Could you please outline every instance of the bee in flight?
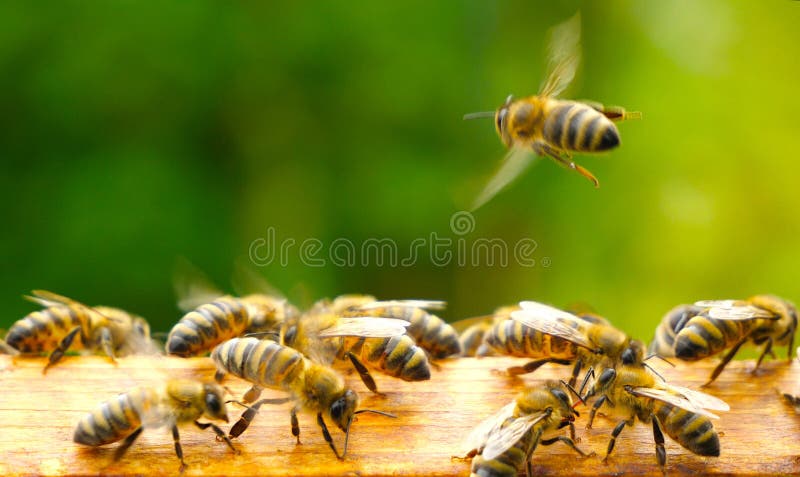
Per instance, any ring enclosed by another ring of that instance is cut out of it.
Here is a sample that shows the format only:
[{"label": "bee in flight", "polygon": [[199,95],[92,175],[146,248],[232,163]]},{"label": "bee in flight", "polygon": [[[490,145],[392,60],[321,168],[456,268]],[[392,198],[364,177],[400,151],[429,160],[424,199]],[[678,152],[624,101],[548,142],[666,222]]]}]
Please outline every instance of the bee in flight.
[{"label": "bee in flight", "polygon": [[700,456],[720,456],[719,437],[710,420],[718,417],[708,410],[728,411],[729,407],[726,403],[712,396],[687,388],[668,384],[651,372],[641,363],[635,360],[632,353],[623,353],[622,359],[614,365],[609,361],[583,399],[587,400],[595,396],[600,396],[593,404],[586,429],[591,428],[596,412],[606,403],[608,411],[623,418],[614,429],[608,444],[605,463],[613,450],[617,438],[626,425],[633,426],[637,417],[643,423],[652,425],[658,463],[663,469],[666,463],[666,452],[664,446],[664,432],[686,449]]},{"label": "bee in flight", "polygon": [[765,356],[772,353],[772,347],[787,345],[788,360],[792,357],[794,337],[798,324],[798,317],[796,307],[787,300],[771,295],[757,295],[744,300],[716,300],[700,301],[692,305],[680,305],[667,313],[657,328],[650,350],[666,357],[673,356],[686,361],[694,361],[718,354],[724,350],[729,349],[711,375],[706,385],[712,383],[736,354],[742,345],[749,341],[757,345],[765,345],[754,369],[759,367]]},{"label": "bee in flight", "polygon": [[171,429],[176,453],[181,462],[180,472],[184,471],[187,466],[184,460],[179,435],[178,426],[191,422],[201,429],[211,428],[233,451],[237,452],[231,441],[219,427],[210,422],[204,423],[197,421],[201,417],[228,422],[227,412],[222,389],[218,384],[182,379],[173,379],[167,381],[164,385],[155,387],[137,387],[110,400],[102,403],[79,421],[74,433],[73,440],[77,443],[94,447],[105,445],[123,440],[114,453],[114,461],[119,460],[139,436],[144,428],[154,428],[167,427]]},{"label": "bee in flight", "polygon": [[[263,404],[276,404],[291,402],[295,404],[291,411],[291,421],[292,433],[300,444],[300,432],[297,413],[301,411],[315,414],[324,438],[338,459],[342,460],[346,456],[351,424],[355,415],[364,412],[371,412],[395,417],[382,412],[370,410],[358,410],[358,396],[356,392],[346,387],[340,375],[330,367],[312,361],[296,350],[279,344],[269,339],[260,340],[253,337],[242,337],[229,340],[216,347],[211,354],[219,375],[230,373],[253,384],[253,389],[246,394],[245,400],[260,393],[261,388],[270,388],[289,393],[289,398],[261,399],[247,409],[230,430],[230,437],[237,437],[245,431]],[[342,454],[338,452],[326,424],[326,418],[334,422],[346,435]]]},{"label": "bee in flight", "polygon": [[434,359],[441,359],[461,353],[461,349],[458,334],[452,326],[437,316],[426,310],[443,309],[446,302],[427,300],[400,300],[378,301],[375,297],[368,295],[342,295],[334,300],[329,307],[332,312],[344,316],[371,316],[400,319],[410,323],[405,332]]},{"label": "bee in flight", "polygon": [[530,163],[533,156],[546,156],[586,177],[597,187],[600,183],[590,172],[572,160],[572,152],[585,153],[603,152],[617,147],[620,143],[619,133],[614,122],[625,119],[641,118],[641,114],[637,112],[628,112],[618,107],[604,107],[597,103],[566,100],[557,98],[573,80],[580,61],[580,15],[576,14],[573,18],[555,27],[552,31],[549,50],[549,72],[538,94],[515,100],[511,95],[497,111],[466,114],[465,119],[494,117],[496,130],[503,143],[509,150],[500,168],[474,202],[472,209],[478,209],[519,175]]},{"label": "bee in flight", "polygon": [[48,362],[43,371],[45,372],[59,361],[69,349],[101,350],[114,362],[116,357],[139,353],[153,353],[149,324],[142,318],[116,308],[96,306],[91,307],[66,297],[45,290],[33,290],[32,295],[25,298],[44,307],[44,309],[32,312],[12,325],[5,338],[6,346],[24,354],[37,354],[49,351]]},{"label": "bee in flight", "polygon": [[530,464],[533,453],[539,445],[551,445],[557,442],[562,442],[584,457],[590,456],[577,447],[573,439],[565,436],[546,438],[544,434],[569,426],[574,436],[574,419],[579,415],[563,385],[554,381],[549,381],[540,386],[529,388],[518,395],[516,399],[482,422],[471,432],[467,439],[467,458],[473,457],[470,476],[516,477],[522,469],[527,464],[527,475],[532,475]]},{"label": "bee in flight", "polygon": [[329,302],[324,300],[314,305],[311,310],[293,320],[288,320],[282,330],[280,342],[297,350],[317,362],[328,365],[337,360],[349,360],[366,386],[374,393],[378,393],[377,386],[369,371],[370,368],[387,375],[407,381],[421,381],[430,379],[431,372],[427,354],[406,332],[413,323],[401,319],[372,316],[349,316],[357,313],[348,313],[361,305],[361,296],[346,295]]}]

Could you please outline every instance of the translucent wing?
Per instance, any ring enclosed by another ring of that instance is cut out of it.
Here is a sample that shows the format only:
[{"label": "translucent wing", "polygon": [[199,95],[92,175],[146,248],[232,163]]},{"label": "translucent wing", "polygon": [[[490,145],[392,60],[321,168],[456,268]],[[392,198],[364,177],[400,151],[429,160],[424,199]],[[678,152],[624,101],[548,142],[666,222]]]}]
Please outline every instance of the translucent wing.
[{"label": "translucent wing", "polygon": [[242,296],[252,294],[261,294],[280,299],[285,299],[284,294],[277,288],[270,284],[268,280],[250,266],[248,266],[246,261],[242,260],[236,260],[232,280],[233,289],[236,294]]},{"label": "translucent wing", "polygon": [[705,409],[720,411],[729,411],[730,407],[728,404],[720,399],[705,393],[681,386],[669,384],[669,388],[679,393],[698,407]]},{"label": "translucent wing", "polygon": [[537,156],[526,150],[518,147],[512,147],[506,154],[499,168],[472,204],[471,211],[475,211],[489,201],[498,193],[526,170]]},{"label": "translucent wing", "polygon": [[512,401],[479,423],[470,433],[464,441],[464,451],[467,453],[473,450],[479,450],[485,446],[489,437],[492,433],[497,432],[505,421],[512,416],[517,402]]},{"label": "translucent wing", "polygon": [[379,337],[384,338],[402,335],[406,332],[405,328],[411,323],[403,320],[389,318],[367,317],[347,317],[338,319],[336,324],[320,331],[319,338],[325,338],[341,336]]},{"label": "translucent wing", "polygon": [[25,295],[24,298],[30,301],[45,307],[58,306],[70,306],[83,308],[92,313],[103,316],[107,319],[113,321],[118,321],[115,317],[109,316],[105,314],[93,307],[89,306],[70,298],[45,290],[33,290],[31,295]]},{"label": "translucent wing", "polygon": [[431,310],[440,310],[446,307],[446,301],[428,300],[388,300],[386,301],[377,301],[359,306],[358,309],[365,310],[389,307],[400,307],[419,308]]},{"label": "translucent wing", "polygon": [[548,413],[542,412],[538,412],[508,421],[507,424],[489,435],[489,437],[481,453],[483,458],[489,460],[494,459],[516,444],[532,427],[546,417]]},{"label": "translucent wing", "polygon": [[[538,302],[526,301],[520,303],[522,310],[511,312],[511,318],[522,323],[527,326],[543,333],[561,338],[588,349],[595,349],[582,331],[587,323],[574,315]],[[570,322],[577,323],[575,327],[570,326],[564,322]]]},{"label": "translucent wing", "polygon": [[540,95],[554,97],[560,94],[573,80],[581,58],[580,38],[581,20],[580,13],[576,13],[573,17],[553,28],[550,35],[548,57],[549,57],[548,74],[540,89]]},{"label": "translucent wing", "polygon": [[740,320],[763,319],[778,319],[779,317],[768,311],[748,304],[746,302],[735,300],[705,300],[696,302],[695,305],[700,307],[707,308],[706,312],[710,318],[725,320]]},{"label": "translucent wing", "polygon": [[185,311],[190,311],[204,304],[209,303],[222,296],[225,295],[211,280],[206,274],[184,257],[179,257],[176,261],[173,276],[173,285],[177,300],[177,305],[180,310]]},{"label": "translucent wing", "polygon": [[637,396],[655,399],[692,412],[714,419],[718,419],[719,417],[697,405],[682,395],[673,393],[666,389],[637,387],[629,390],[630,393]]}]

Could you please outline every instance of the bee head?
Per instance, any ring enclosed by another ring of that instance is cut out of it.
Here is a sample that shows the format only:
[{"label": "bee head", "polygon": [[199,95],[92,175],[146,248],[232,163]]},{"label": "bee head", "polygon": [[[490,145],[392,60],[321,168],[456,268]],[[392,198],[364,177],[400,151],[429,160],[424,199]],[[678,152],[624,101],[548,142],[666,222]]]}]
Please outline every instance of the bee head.
[{"label": "bee head", "polygon": [[504,144],[508,147],[511,143],[511,138],[507,128],[507,123],[510,105],[513,101],[513,95],[509,95],[503,105],[496,110],[495,117],[495,124],[497,132]]},{"label": "bee head", "polygon": [[204,386],[204,398],[205,410],[204,414],[211,419],[220,420],[228,422],[227,410],[224,399],[224,389],[215,383],[206,383]]},{"label": "bee head", "polygon": [[350,389],[347,389],[343,395],[337,399],[330,405],[329,412],[331,418],[341,430],[347,432],[347,430],[357,407],[358,403],[358,397],[356,393]]}]

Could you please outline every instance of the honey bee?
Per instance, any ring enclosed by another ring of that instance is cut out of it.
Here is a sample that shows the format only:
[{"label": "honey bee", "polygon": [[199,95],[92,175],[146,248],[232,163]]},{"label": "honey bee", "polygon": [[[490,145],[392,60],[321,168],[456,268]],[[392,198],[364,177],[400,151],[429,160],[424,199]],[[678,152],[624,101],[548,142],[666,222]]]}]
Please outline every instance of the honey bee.
[{"label": "honey bee", "polygon": [[[314,362],[295,349],[284,346],[268,339],[261,340],[251,337],[230,339],[216,347],[211,356],[218,370],[218,375],[229,373],[252,383],[257,395],[262,387],[288,392],[289,398],[259,400],[247,409],[230,430],[230,437],[237,437],[244,432],[263,404],[277,404],[292,401],[295,405],[291,411],[292,433],[300,444],[300,433],[297,412],[301,411],[315,413],[324,438],[338,459],[342,460],[346,456],[351,424],[355,415],[364,412],[371,412],[394,417],[388,414],[371,410],[357,410],[359,401],[356,392],[346,387],[342,378],[330,367]],[[343,451],[340,455],[326,426],[325,418],[334,422],[346,435]]]},{"label": "honey bee", "polygon": [[470,356],[481,357],[494,355],[498,354],[488,345],[487,340],[497,324],[509,319],[512,312],[520,309],[517,305],[511,306],[504,306],[495,310],[492,315],[475,317],[463,319],[452,324],[455,330],[460,331],[459,335],[462,351],[462,356]]},{"label": "honey bee", "polygon": [[70,348],[92,350],[101,349],[115,363],[115,357],[138,353],[149,353],[151,349],[150,330],[145,319],[116,308],[106,307],[91,307],[66,297],[45,290],[35,290],[25,298],[46,308],[31,313],[13,324],[6,335],[5,342],[7,346],[23,354],[37,354],[49,351],[48,362],[43,371],[44,373],[59,361]]},{"label": "honey bee", "polygon": [[226,406],[223,396],[223,389],[215,383],[207,383],[191,380],[173,379],[158,387],[137,387],[110,400],[102,403],[79,421],[74,433],[73,440],[77,443],[94,447],[100,446],[123,440],[114,453],[114,460],[119,460],[139,436],[145,428],[167,427],[171,429],[176,453],[181,462],[180,471],[183,472],[187,466],[184,460],[177,426],[192,422],[201,429],[211,428],[233,451],[237,452],[231,441],[219,427],[212,423],[202,423],[197,420],[204,416],[209,419],[228,422]]},{"label": "honey bee", "polygon": [[512,375],[530,373],[547,363],[564,364],[573,364],[573,370],[569,385],[574,386],[583,366],[594,366],[606,358],[615,363],[626,351],[634,350],[637,357],[644,360],[644,345],[635,340],[631,340],[625,333],[615,328],[606,320],[598,315],[583,313],[579,316],[536,302],[524,301],[519,303],[519,309],[510,313],[511,319],[501,321],[493,326],[486,338],[486,343],[498,354],[532,358],[536,359],[523,366],[510,367],[507,371]]},{"label": "honey bee", "polygon": [[742,301],[732,300],[720,300],[700,301],[692,305],[682,305],[670,311],[663,319],[657,329],[651,348],[664,356],[673,356],[686,361],[694,361],[714,355],[724,350],[729,349],[711,375],[706,385],[712,383],[736,354],[741,346],[750,341],[757,345],[765,345],[754,369],[759,367],[766,355],[771,354],[773,345],[787,346],[788,360],[792,357],[794,338],[798,323],[797,311],[794,305],[786,300],[772,295],[757,295]]},{"label": "honey bee", "polygon": [[633,426],[636,418],[645,424],[652,423],[658,465],[663,469],[666,463],[666,453],[664,445],[664,432],[686,449],[700,456],[720,456],[719,437],[710,420],[718,417],[709,411],[728,411],[729,407],[726,403],[712,396],[684,387],[668,384],[646,369],[642,363],[635,362],[630,354],[624,353],[622,359],[613,367],[606,367],[584,397],[584,401],[594,396],[600,396],[593,404],[587,428],[591,428],[596,413],[604,404],[608,404],[608,410],[624,418],[613,430],[604,460],[606,462],[615,445],[615,441],[626,425]]},{"label": "honey bee", "polygon": [[573,18],[555,27],[552,31],[550,40],[548,74],[537,95],[515,100],[511,95],[496,111],[467,114],[464,119],[494,117],[497,132],[504,145],[509,149],[500,168],[474,202],[473,210],[480,207],[520,174],[530,163],[533,156],[546,156],[586,177],[597,187],[600,183],[589,171],[574,162],[571,157],[572,152],[587,153],[603,152],[617,147],[620,143],[619,133],[614,123],[619,120],[640,118],[641,114],[637,112],[628,112],[618,107],[604,107],[597,103],[556,99],[572,81],[580,61],[580,15],[576,14]]},{"label": "honey bee", "polygon": [[470,476],[516,477],[524,466],[527,465],[527,475],[532,475],[530,466],[531,456],[539,445],[551,445],[557,442],[562,442],[584,457],[590,456],[577,447],[573,439],[565,436],[544,438],[546,433],[569,426],[574,436],[574,420],[579,414],[573,408],[572,401],[561,384],[554,381],[548,381],[539,387],[529,388],[518,395],[516,399],[482,422],[467,437],[468,458],[473,456]]},{"label": "honey bee", "polygon": [[441,301],[419,300],[403,300],[377,301],[374,297],[367,295],[343,295],[334,300],[330,307],[332,312],[345,316],[371,316],[400,319],[410,323],[405,332],[413,338],[417,345],[426,351],[432,359],[441,359],[461,353],[461,349],[458,334],[453,327],[437,316],[430,313],[425,309],[442,309],[446,304]]},{"label": "honey bee", "polygon": [[320,363],[329,364],[336,360],[349,360],[357,371],[361,379],[370,391],[379,394],[376,383],[370,373],[369,368],[379,371],[383,374],[407,381],[421,381],[430,379],[430,365],[426,354],[406,332],[406,327],[411,325],[408,321],[392,318],[369,316],[342,316],[347,310],[351,310],[354,297],[339,297],[331,303],[319,302],[308,312],[293,320],[287,322],[281,333],[281,342],[297,350]]}]

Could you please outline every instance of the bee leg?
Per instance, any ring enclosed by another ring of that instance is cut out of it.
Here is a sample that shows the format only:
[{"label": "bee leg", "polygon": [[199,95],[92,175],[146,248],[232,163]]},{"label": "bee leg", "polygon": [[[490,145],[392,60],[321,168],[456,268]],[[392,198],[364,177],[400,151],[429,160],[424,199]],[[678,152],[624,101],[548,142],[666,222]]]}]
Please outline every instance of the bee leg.
[{"label": "bee leg", "polygon": [[251,403],[257,401],[261,394],[264,389],[257,385],[253,385],[244,395],[242,399],[246,403]]},{"label": "bee leg", "polygon": [[[293,408],[291,412],[291,426],[292,434],[296,439],[296,444],[301,444],[300,437],[300,431],[299,422],[297,416],[296,409]],[[324,433],[327,433],[327,429],[324,426],[324,421],[323,423]],[[338,458],[338,453],[337,456]]]},{"label": "bee leg", "polygon": [[591,172],[577,164],[569,158],[565,159],[560,152],[547,145],[540,145],[542,146],[538,149],[554,159],[559,163],[570,169],[574,170],[592,182],[595,187],[599,187],[599,182]]},{"label": "bee leg", "polygon": [[385,395],[377,390],[377,386],[373,378],[364,364],[351,352],[347,352],[347,356],[350,360],[354,367],[358,373],[362,381],[370,391],[376,394],[381,395]]},{"label": "bee leg", "polygon": [[183,473],[188,466],[185,462],[183,456],[182,448],[180,442],[180,438],[177,426],[173,425],[172,428],[172,433],[174,444],[175,451],[178,458],[180,459],[181,463],[179,470],[180,473]]},{"label": "bee leg", "polygon": [[523,366],[515,366],[507,368],[507,373],[512,376],[515,376],[523,374],[527,374],[536,371],[540,367],[545,364],[550,363],[565,365],[571,364],[570,360],[547,358],[543,359],[529,362]]},{"label": "bee leg", "polygon": [[794,347],[794,333],[791,333],[789,340],[787,351],[787,357],[790,363],[793,357]]},{"label": "bee leg", "polygon": [[234,453],[239,454],[240,452],[233,445],[231,440],[219,427],[212,423],[201,423],[197,421],[194,421],[195,425],[200,429],[204,430],[210,427],[216,435],[219,440],[224,440]]},{"label": "bee leg", "polygon": [[580,358],[575,361],[569,382],[569,386],[574,388],[577,382],[583,364]]},{"label": "bee leg", "polygon": [[603,463],[607,463],[608,458],[613,450],[614,448],[616,439],[618,436],[629,422],[626,420],[620,422],[614,429],[612,433],[611,438],[609,442],[606,455],[603,460]]},{"label": "bee leg", "polygon": [[590,412],[589,419],[585,429],[591,429],[592,427],[593,421],[599,408],[605,403],[608,398],[605,394],[595,401]]},{"label": "bee leg", "polygon": [[264,404],[282,404],[290,401],[291,398],[279,398],[275,399],[264,399],[251,406],[243,412],[239,419],[231,428],[229,432],[229,438],[235,438],[242,434],[249,426],[260,408]]},{"label": "bee leg", "polygon": [[652,422],[654,438],[656,448],[656,452],[658,463],[663,472],[666,462],[665,442],[663,434],[659,426],[657,419],[655,417],[651,418]]},{"label": "bee leg", "polygon": [[731,361],[734,356],[738,351],[743,344],[747,341],[748,337],[742,339],[724,356],[722,360],[713,371],[708,381],[700,387],[706,387],[710,385],[719,375],[724,369],[727,364]]},{"label": "bee leg", "polygon": [[128,449],[135,441],[139,436],[143,430],[143,427],[140,427],[127,437],[126,437],[122,444],[117,447],[114,453],[113,460],[117,461],[125,454]]},{"label": "bee leg", "polygon": [[553,444],[557,442],[561,442],[568,446],[574,450],[583,457],[589,457],[596,454],[594,452],[588,453],[588,454],[578,448],[573,439],[563,436],[560,436],[549,439],[546,439],[541,441],[542,446],[548,446]]},{"label": "bee leg", "polygon": [[112,363],[117,364],[113,344],[113,338],[110,329],[107,327],[102,327],[100,331],[100,336],[101,346],[105,354],[111,359]]},{"label": "bee leg", "polygon": [[530,445],[526,452],[526,477],[533,477],[532,460],[532,456],[540,441],[543,431],[542,429],[539,429],[536,434],[532,440]]},{"label": "bee leg", "polygon": [[76,335],[81,331],[81,327],[75,327],[62,339],[55,350],[49,355],[47,364],[43,370],[44,375],[50,367],[56,364],[60,360],[71,345]]},{"label": "bee leg", "polygon": [[753,371],[754,373],[760,366],[765,356],[772,353],[774,355],[772,352],[772,346],[773,340],[770,338],[768,338],[765,346],[763,351],[759,357],[756,363],[755,367]]},{"label": "bee leg", "polygon": [[323,418],[322,413],[317,413],[317,422],[320,427],[322,431],[323,436],[326,442],[327,442],[337,458],[337,459],[342,460],[344,459],[344,456],[340,456],[335,446],[332,438],[330,434]]},{"label": "bee leg", "polygon": [[594,372],[594,368],[590,367],[587,371],[586,375],[585,375],[580,388],[578,392],[581,396],[582,395],[588,383],[589,379],[593,378],[595,374]]}]

